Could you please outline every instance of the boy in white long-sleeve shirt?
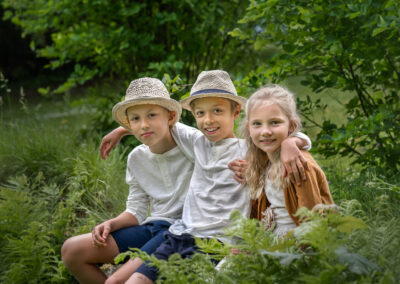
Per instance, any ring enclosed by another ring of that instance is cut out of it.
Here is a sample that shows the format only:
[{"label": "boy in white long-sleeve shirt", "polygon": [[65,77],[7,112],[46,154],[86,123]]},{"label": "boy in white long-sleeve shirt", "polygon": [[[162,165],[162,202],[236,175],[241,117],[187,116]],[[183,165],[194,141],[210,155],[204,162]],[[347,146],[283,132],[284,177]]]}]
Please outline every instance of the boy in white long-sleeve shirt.
[{"label": "boy in white long-sleeve shirt", "polygon": [[[195,137],[202,135],[200,131],[177,122],[181,114],[181,107],[179,103],[171,99],[167,90],[160,80],[152,78],[143,78],[132,81],[126,92],[125,100],[115,105],[113,112],[114,118],[143,144],[137,147],[129,154],[127,166],[126,180],[129,186],[129,193],[126,210],[115,218],[106,221],[96,226],[91,233],[76,236],[67,240],[62,247],[62,261],[80,283],[105,283],[125,282],[142,262],[138,259],[128,261],[109,278],[100,270],[97,264],[112,262],[119,253],[126,251],[131,247],[136,247],[150,254],[156,249],[163,240],[163,234],[175,220],[181,218],[183,204],[192,174],[194,158],[187,149]],[[150,203],[150,217],[147,216]]]},{"label": "boy in white long-sleeve shirt", "polygon": [[[193,139],[193,151],[195,159],[195,166],[183,210],[182,219],[176,221],[165,235],[166,239],[154,253],[157,258],[167,260],[173,253],[179,253],[183,257],[191,256],[196,250],[194,237],[207,238],[217,237],[224,242],[223,230],[229,223],[229,218],[233,210],[238,210],[247,218],[250,204],[248,191],[246,185],[237,183],[228,167],[229,162],[238,158],[244,158],[247,150],[244,140],[236,138],[234,132],[234,123],[246,101],[244,98],[238,96],[235,88],[228,74],[224,70],[203,71],[199,76],[191,91],[191,95],[181,102],[184,108],[192,111],[199,129],[204,135]],[[154,283],[158,277],[156,268],[143,263],[126,283]],[[300,134],[301,138],[305,138],[310,146],[310,142],[307,136]],[[305,143],[299,139],[299,144]]]}]

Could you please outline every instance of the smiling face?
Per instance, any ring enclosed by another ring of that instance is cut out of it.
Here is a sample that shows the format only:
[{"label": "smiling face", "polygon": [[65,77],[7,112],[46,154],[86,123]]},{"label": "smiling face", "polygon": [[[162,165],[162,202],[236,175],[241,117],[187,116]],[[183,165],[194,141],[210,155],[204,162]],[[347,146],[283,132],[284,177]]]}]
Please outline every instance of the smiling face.
[{"label": "smiling face", "polygon": [[171,149],[176,145],[170,133],[170,127],[173,123],[175,117],[174,112],[171,112],[161,106],[148,104],[150,105],[139,105],[131,107],[127,110],[127,114],[129,121],[130,128],[133,134],[139,141],[148,146],[153,153],[161,154]]},{"label": "smiling face", "polygon": [[275,103],[270,104],[262,103],[262,104],[254,107],[250,112],[247,126],[249,130],[250,136],[254,144],[263,151],[267,153],[267,154],[272,153],[279,149],[284,139],[288,137],[289,133],[292,129],[289,119],[279,105]]},{"label": "smiling face", "polygon": [[228,99],[213,97],[203,98],[197,99],[193,102],[192,111],[199,129],[210,141],[215,142],[219,141],[223,139],[235,137],[234,130],[234,121],[238,116],[240,112],[240,105],[237,105],[233,111],[230,101]]}]

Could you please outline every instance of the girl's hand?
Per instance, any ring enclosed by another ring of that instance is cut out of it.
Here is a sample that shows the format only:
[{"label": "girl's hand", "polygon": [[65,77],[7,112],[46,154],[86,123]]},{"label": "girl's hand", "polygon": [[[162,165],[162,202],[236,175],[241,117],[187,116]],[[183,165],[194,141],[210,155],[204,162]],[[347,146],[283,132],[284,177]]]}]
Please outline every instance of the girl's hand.
[{"label": "girl's hand", "polygon": [[111,230],[111,225],[110,223],[106,221],[94,227],[92,231],[92,235],[93,245],[97,247],[103,247],[107,246],[107,239]]},{"label": "girl's hand", "polygon": [[109,156],[112,149],[117,145],[118,145],[123,136],[129,134],[128,130],[122,127],[118,127],[111,132],[105,136],[103,138],[101,142],[100,149],[100,153],[103,160],[105,160],[107,156]]},{"label": "girl's hand", "polygon": [[231,169],[235,174],[234,178],[237,182],[241,183],[245,183],[245,180],[244,175],[247,165],[247,164],[246,160],[242,160],[238,159],[231,161],[228,165],[229,169]]},{"label": "girl's hand", "polygon": [[282,142],[281,147],[281,160],[284,166],[284,170],[283,177],[289,176],[290,180],[294,183],[301,185],[301,180],[306,180],[305,169],[309,170],[307,162],[298,147],[296,141],[297,137],[289,137]]}]

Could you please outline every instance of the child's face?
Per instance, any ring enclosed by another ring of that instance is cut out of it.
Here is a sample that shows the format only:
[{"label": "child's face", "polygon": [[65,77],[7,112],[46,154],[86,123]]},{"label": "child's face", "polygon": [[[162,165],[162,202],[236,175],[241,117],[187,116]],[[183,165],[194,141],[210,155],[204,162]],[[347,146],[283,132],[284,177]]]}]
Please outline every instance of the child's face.
[{"label": "child's face", "polygon": [[211,141],[216,142],[226,138],[231,138],[235,137],[234,130],[234,121],[240,113],[240,104],[236,107],[235,111],[232,111],[231,104],[228,99],[220,98],[215,98],[212,97],[208,98],[204,98],[196,99],[192,108],[192,112],[196,120],[197,125],[200,131]]},{"label": "child's face", "polygon": [[280,106],[275,103],[271,104],[262,104],[254,107],[250,112],[247,124],[250,134],[252,140],[255,145],[267,154],[276,151],[281,145],[284,139],[288,137],[290,128],[290,122],[287,116],[283,111]]},{"label": "child's face", "polygon": [[138,105],[129,108],[127,111],[130,127],[133,134],[139,141],[148,146],[153,153],[163,153],[167,151],[173,141],[170,131],[170,127],[173,123],[174,115],[166,109],[157,105]]}]

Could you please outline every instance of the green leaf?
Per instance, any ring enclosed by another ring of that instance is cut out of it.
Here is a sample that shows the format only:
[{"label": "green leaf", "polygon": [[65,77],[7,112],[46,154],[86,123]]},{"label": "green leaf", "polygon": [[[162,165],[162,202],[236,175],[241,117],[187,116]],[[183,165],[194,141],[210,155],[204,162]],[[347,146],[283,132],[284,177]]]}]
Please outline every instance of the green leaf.
[{"label": "green leaf", "polygon": [[361,219],[351,216],[343,216],[345,217],[341,218],[341,221],[337,227],[338,231],[346,233],[350,233],[352,231],[356,229],[362,229],[366,228],[366,226],[365,222]]}]

